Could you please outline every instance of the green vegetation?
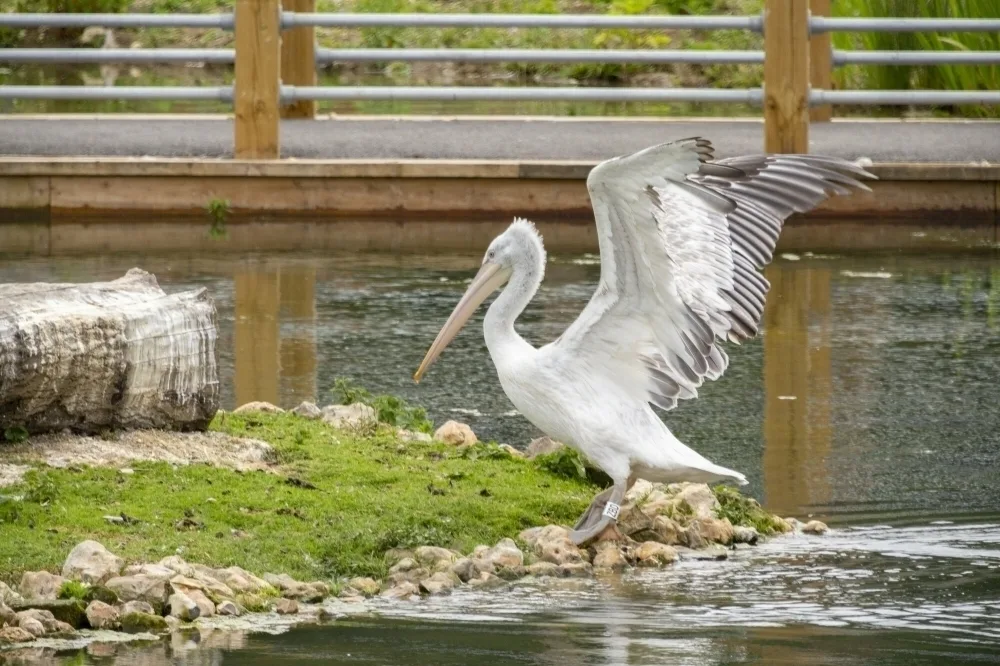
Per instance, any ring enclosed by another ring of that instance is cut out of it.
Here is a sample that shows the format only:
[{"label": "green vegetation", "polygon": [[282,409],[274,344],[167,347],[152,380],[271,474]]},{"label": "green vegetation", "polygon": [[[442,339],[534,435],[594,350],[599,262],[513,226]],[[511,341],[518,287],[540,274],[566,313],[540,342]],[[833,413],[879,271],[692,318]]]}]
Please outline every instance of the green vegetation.
[{"label": "green vegetation", "polygon": [[[115,469],[82,467],[33,469],[20,484],[4,489],[0,502],[0,578],[14,583],[23,570],[58,569],[73,545],[93,538],[129,561],[156,561],[175,552],[192,561],[217,566],[239,565],[257,573],[282,572],[304,580],[352,575],[385,576],[388,566],[386,551],[429,543],[467,551],[537,525],[573,522],[599,489],[580,477],[569,479],[548,472],[532,462],[510,456],[494,443],[461,449],[438,443],[399,442],[395,427],[380,426],[368,437],[288,414],[220,414],[211,429],[270,442],[279,457],[276,472],[238,472],[201,464],[179,466],[158,462],[133,462],[134,475],[121,475]],[[109,524],[104,515],[128,515],[124,524]]]},{"label": "green vegetation", "polygon": [[58,592],[58,598],[63,599],[73,599],[86,600],[90,590],[90,586],[82,582],[73,580],[66,580],[61,586]]},{"label": "green vegetation", "polygon": [[427,418],[426,409],[409,405],[406,401],[398,397],[390,395],[373,395],[362,387],[352,384],[348,378],[337,378],[331,391],[333,400],[342,405],[360,403],[370,406],[375,410],[378,422],[419,432],[428,433],[433,432],[433,423]]},{"label": "green vegetation", "polygon": [[210,219],[209,236],[214,239],[224,239],[227,235],[226,223],[230,210],[230,201],[221,199],[214,198],[207,204],[206,209]]},{"label": "green vegetation", "polygon": [[2,433],[2,437],[0,441],[16,444],[26,441],[29,437],[29,432],[22,426],[16,425],[5,428]]},{"label": "green vegetation", "polygon": [[768,536],[784,532],[784,527],[775,516],[765,511],[755,499],[740,494],[738,490],[730,486],[716,485],[712,489],[721,507],[717,513],[719,518],[727,518],[735,526],[739,525],[754,527],[760,535]]},{"label": "green vegetation", "polygon": [[569,447],[563,447],[551,453],[537,455],[534,460],[539,467],[561,477],[571,479],[585,479],[594,484],[604,487],[610,486],[613,482],[609,476],[590,462],[583,454]]}]

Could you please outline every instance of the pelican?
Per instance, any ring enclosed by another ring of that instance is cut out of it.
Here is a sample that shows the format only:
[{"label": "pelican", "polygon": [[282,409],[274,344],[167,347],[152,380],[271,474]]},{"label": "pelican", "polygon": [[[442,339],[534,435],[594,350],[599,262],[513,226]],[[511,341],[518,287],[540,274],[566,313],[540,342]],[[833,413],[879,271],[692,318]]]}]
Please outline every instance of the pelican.
[{"label": "pelican", "polygon": [[747,483],[744,474],[711,462],[676,438],[653,408],[672,410],[679,400],[695,398],[703,381],[719,379],[729,363],[722,342],[740,343],[757,335],[769,283],[759,272],[771,259],[784,220],[794,212],[806,212],[831,196],[871,189],[861,181],[875,177],[852,162],[830,157],[784,154],[746,156],[714,160],[711,142],[698,136],[662,144],[599,163],[588,175],[587,186],[595,214],[602,270],[596,291],[579,316],[557,340],[536,349],[516,332],[513,324],[534,296],[543,278],[547,255],[534,224],[519,218],[490,243],[479,270],[427,352],[414,377],[417,383],[488,295],[504,286],[483,320],[485,340],[505,394],[521,414],[547,435],[576,449],[610,476],[614,484],[596,497],[569,534],[574,544],[585,545],[608,531],[615,537],[618,513],[627,489],[639,478],[655,482]]}]

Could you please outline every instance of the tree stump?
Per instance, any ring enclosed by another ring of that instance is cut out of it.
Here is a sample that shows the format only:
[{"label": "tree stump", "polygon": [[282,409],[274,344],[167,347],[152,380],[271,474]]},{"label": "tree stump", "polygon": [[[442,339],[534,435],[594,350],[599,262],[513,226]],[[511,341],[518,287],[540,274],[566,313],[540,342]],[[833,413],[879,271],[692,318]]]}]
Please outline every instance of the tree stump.
[{"label": "tree stump", "polygon": [[205,289],[167,295],[150,273],[133,267],[125,276],[111,282],[78,284],[35,283],[29,284],[0,284],[0,431],[19,427],[33,433],[70,429],[76,432],[95,434],[111,429],[151,428],[173,430],[205,429],[218,409],[219,393],[215,346],[217,337],[215,305]]}]

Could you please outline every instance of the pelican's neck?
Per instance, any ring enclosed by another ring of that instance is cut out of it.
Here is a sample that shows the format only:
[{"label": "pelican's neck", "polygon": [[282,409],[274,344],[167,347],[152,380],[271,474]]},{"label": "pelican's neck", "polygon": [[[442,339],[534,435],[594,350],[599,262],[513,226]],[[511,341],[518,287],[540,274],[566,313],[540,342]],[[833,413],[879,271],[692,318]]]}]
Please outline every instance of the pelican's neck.
[{"label": "pelican's neck", "polygon": [[506,348],[512,350],[525,347],[533,349],[514,329],[514,323],[530,302],[540,285],[544,270],[544,257],[533,257],[534,261],[528,262],[515,266],[510,279],[505,287],[489,308],[484,320],[484,331],[486,343],[496,364],[497,353]]}]

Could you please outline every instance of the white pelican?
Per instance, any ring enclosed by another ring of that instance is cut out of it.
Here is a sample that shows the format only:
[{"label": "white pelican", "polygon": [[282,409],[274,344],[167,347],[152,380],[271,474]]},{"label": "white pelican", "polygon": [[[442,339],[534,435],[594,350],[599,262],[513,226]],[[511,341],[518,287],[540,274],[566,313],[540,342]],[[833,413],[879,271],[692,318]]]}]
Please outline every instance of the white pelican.
[{"label": "white pelican", "polygon": [[490,244],[479,271],[432,344],[413,378],[418,381],[482,302],[494,291],[507,284],[489,308],[484,323],[485,340],[506,396],[527,419],[549,436],[577,449],[612,478],[614,485],[596,497],[570,534],[573,542],[583,545],[614,527],[623,497],[634,480],[748,483],[742,473],[714,464],[675,438],[652,407],[671,410],[679,399],[694,399],[703,380],[720,378],[729,363],[721,342],[741,343],[756,336],[769,284],[758,270],[769,263],[784,220],[794,212],[806,212],[832,195],[870,189],[860,179],[875,177],[853,163],[836,158],[801,155],[759,155],[714,160],[710,141],[691,137],[599,163],[588,175],[587,185],[595,213],[601,259],[601,277],[595,293],[575,322],[556,340],[536,350],[515,331],[514,324],[542,282],[546,258],[541,238],[530,221],[518,219]]}]

